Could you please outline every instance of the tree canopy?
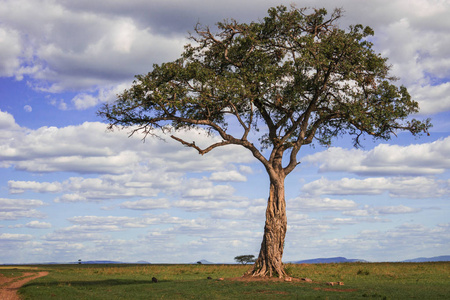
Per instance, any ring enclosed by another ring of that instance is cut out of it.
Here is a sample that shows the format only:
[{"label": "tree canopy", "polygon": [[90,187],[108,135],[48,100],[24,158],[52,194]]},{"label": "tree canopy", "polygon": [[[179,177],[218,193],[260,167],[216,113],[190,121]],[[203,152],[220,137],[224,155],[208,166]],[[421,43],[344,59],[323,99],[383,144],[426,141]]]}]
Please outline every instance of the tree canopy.
[{"label": "tree canopy", "polygon": [[255,262],[255,256],[253,255],[239,255],[241,256],[237,256],[234,258],[236,262],[243,264],[245,264]]},{"label": "tree canopy", "polygon": [[[429,120],[421,121],[408,117],[419,111],[418,103],[412,99],[405,87],[395,85],[396,79],[389,74],[387,59],[374,51],[371,37],[374,33],[370,27],[355,25],[343,30],[335,22],[342,17],[342,10],[336,9],[329,15],[325,9],[312,9],[280,6],[268,9],[268,15],[259,22],[243,23],[233,20],[218,22],[216,31],[198,24],[195,31],[180,58],[174,61],[152,66],[153,70],[144,75],[137,75],[132,87],[119,95],[116,102],[105,104],[98,113],[109,122],[111,127],[132,127],[132,133],[141,131],[148,135],[156,135],[161,131],[171,134],[172,138],[184,145],[195,149],[202,155],[218,147],[232,144],[244,146],[265,166],[271,181],[267,219],[278,215],[273,210],[279,209],[280,214],[277,218],[285,218],[284,179],[299,163],[297,155],[302,146],[314,143],[329,146],[334,138],[345,134],[352,135],[355,146],[359,146],[364,136],[387,140],[398,131],[408,131],[415,135],[426,133],[431,125]],[[222,139],[202,148],[193,141],[184,140],[176,136],[177,130],[201,127]],[[281,253],[284,242],[285,224],[281,239],[276,242]],[[272,274],[273,267],[268,266],[259,275]],[[273,273],[284,273],[278,266]],[[281,265],[281,255],[275,263]],[[272,228],[266,220],[266,228]],[[256,264],[260,264],[261,253]]]}]

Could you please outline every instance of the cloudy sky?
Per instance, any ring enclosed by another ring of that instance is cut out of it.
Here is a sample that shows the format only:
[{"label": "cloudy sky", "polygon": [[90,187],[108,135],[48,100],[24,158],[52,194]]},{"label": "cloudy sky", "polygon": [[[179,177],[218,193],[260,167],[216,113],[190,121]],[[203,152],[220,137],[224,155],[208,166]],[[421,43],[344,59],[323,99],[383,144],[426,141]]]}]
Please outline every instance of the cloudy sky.
[{"label": "cloudy sky", "polygon": [[[344,136],[327,149],[318,146],[303,149],[299,156],[302,163],[286,180],[288,227],[284,261],[321,257],[342,256],[377,261],[393,261],[425,256],[449,255],[450,241],[450,56],[450,4],[448,0],[340,0],[294,1],[250,0],[246,1],[164,0],[112,0],[108,1],[64,0],[0,0],[0,263],[63,262],[81,260],[109,260],[189,263],[204,259],[214,262],[232,262],[235,255],[258,254],[265,218],[265,204],[268,193],[268,180],[263,168],[243,149],[232,147],[217,149],[203,157],[173,141],[148,139],[143,143],[139,136],[128,138],[127,131],[106,132],[106,126],[95,114],[101,103],[113,100],[117,93],[130,86],[134,75],[149,72],[153,64],[177,59],[189,33],[197,22],[213,27],[216,22],[228,18],[246,22],[263,18],[269,7],[281,4],[345,9],[345,17],[339,21],[342,28],[359,22],[375,29],[375,49],[389,58],[393,73],[419,103],[422,111],[416,118],[431,117],[434,125],[429,135],[418,139],[403,133],[383,143],[366,139],[363,149],[353,149],[351,141]],[[181,133],[206,144],[211,139],[199,131]]]}]

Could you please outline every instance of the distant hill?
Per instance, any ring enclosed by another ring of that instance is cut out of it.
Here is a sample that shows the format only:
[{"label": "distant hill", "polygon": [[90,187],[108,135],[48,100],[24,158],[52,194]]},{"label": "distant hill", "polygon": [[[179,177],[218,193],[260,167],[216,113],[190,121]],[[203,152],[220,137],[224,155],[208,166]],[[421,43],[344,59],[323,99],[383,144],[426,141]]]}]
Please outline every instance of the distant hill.
[{"label": "distant hill", "polygon": [[202,264],[215,264],[212,262],[210,262],[204,259],[201,260],[190,264],[198,264],[200,262]]},{"label": "distant hill", "polygon": [[[123,262],[117,261],[101,260],[95,260],[93,261],[81,261],[81,264],[123,264]],[[80,262],[74,262],[77,264]]]},{"label": "distant hill", "polygon": [[[144,261],[139,261],[130,263],[130,262],[111,261],[109,260],[95,260],[93,261],[81,261],[81,264],[150,264],[150,262]],[[75,262],[73,263],[77,264],[80,262]]]},{"label": "distant hill", "polygon": [[137,261],[136,264],[152,264],[150,262],[146,261]]},{"label": "distant hill", "polygon": [[407,260],[402,261],[404,262],[435,262],[446,261],[450,261],[450,255],[446,255],[448,256],[439,256],[427,258],[423,257]]},{"label": "distant hill", "polygon": [[[289,263],[302,264],[308,264],[329,263],[339,263],[360,262],[367,262],[366,260],[360,259],[348,259],[344,257],[334,257],[330,258],[319,258],[304,260],[296,261],[292,261]],[[427,257],[420,257],[418,258],[401,261],[399,262],[431,262],[450,261],[450,255],[446,255],[448,256],[440,256],[425,258]]]},{"label": "distant hill", "polygon": [[334,257],[330,258],[320,258],[304,260],[296,261],[291,262],[291,263],[300,264],[309,264],[328,263],[340,263],[359,262],[366,262],[365,260],[359,259],[348,259],[344,257]]}]

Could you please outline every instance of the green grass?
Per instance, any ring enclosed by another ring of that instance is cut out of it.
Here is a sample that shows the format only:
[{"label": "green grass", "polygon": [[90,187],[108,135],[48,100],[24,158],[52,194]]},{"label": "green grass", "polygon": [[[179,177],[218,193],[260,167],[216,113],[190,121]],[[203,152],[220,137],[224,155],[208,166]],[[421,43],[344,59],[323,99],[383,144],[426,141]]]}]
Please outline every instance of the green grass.
[{"label": "green grass", "polygon": [[[313,283],[299,282],[262,282],[218,281],[217,278],[240,277],[251,266],[233,265],[57,265],[41,266],[37,269],[20,269],[21,272],[50,271],[49,275],[30,282],[21,288],[19,292],[23,299],[136,299],[448,299],[450,294],[450,263],[445,263],[358,263],[299,265],[287,265],[287,269],[291,276],[312,278]],[[345,286],[328,286],[325,282],[335,282],[343,281]],[[159,283],[152,283],[151,277],[156,277]],[[0,270],[1,273],[12,270]]]},{"label": "green grass", "polygon": [[0,272],[1,276],[9,278],[17,277],[22,276],[23,272],[23,271],[18,269],[14,269],[0,268]]}]

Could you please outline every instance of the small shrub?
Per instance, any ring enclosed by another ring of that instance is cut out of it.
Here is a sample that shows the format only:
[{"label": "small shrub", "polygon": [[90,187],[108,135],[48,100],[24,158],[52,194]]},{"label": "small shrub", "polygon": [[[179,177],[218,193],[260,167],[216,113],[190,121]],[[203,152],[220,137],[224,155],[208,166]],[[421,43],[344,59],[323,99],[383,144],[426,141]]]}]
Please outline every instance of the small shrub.
[{"label": "small shrub", "polygon": [[369,271],[365,270],[363,270],[359,269],[357,273],[357,275],[368,275],[371,273]]}]

